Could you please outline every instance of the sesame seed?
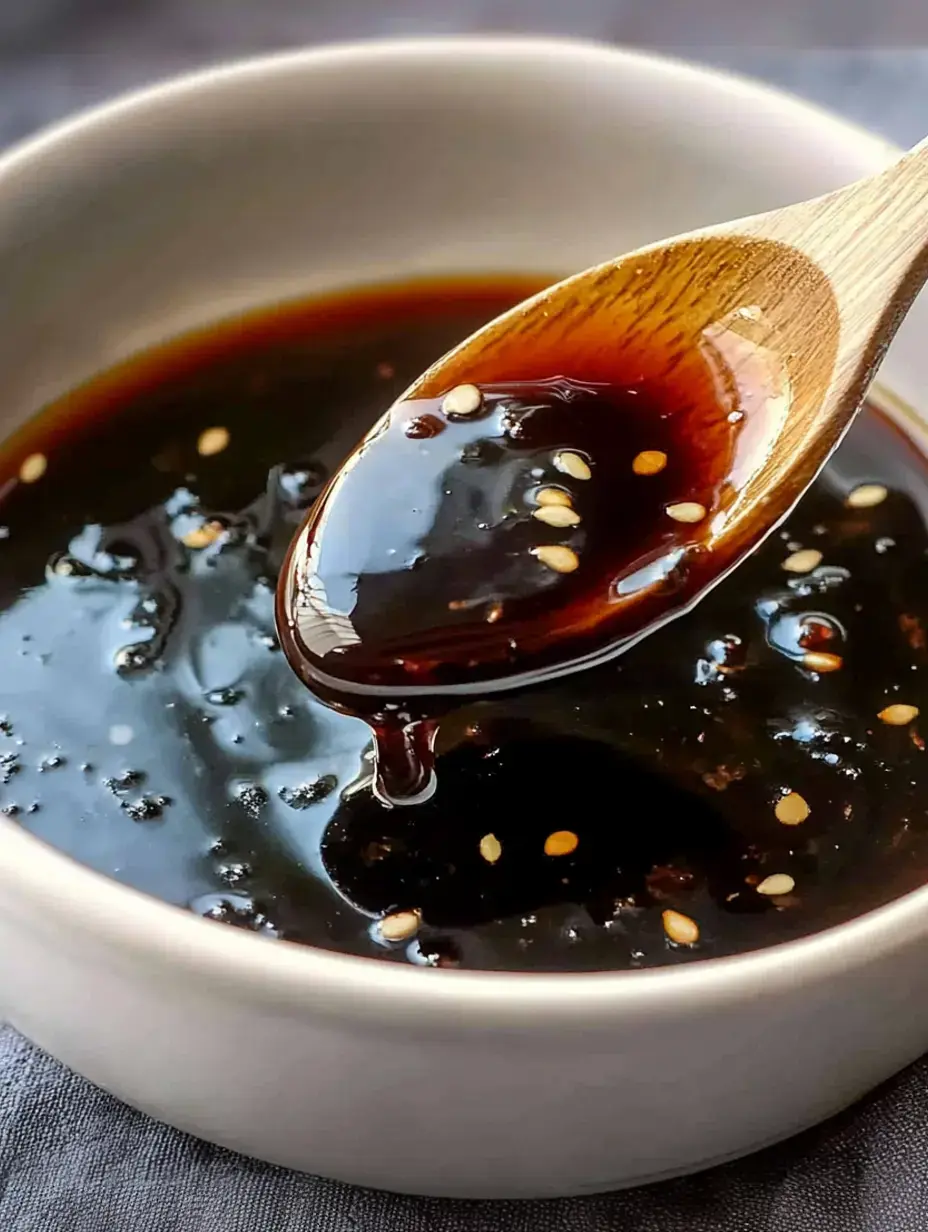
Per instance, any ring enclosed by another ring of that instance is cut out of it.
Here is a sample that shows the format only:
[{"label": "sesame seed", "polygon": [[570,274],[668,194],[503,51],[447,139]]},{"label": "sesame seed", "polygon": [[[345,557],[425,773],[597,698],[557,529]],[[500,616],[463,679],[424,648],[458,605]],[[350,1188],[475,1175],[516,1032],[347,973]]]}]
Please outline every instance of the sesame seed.
[{"label": "sesame seed", "polygon": [[795,881],[791,875],[783,873],[777,873],[766,876],[756,887],[757,893],[767,896],[778,896],[791,893],[795,886]]},{"label": "sesame seed", "polygon": [[557,504],[553,504],[540,507],[533,511],[533,518],[550,526],[560,528],[578,525],[581,520],[580,516],[576,511],[569,507]]},{"label": "sesame seed", "polygon": [[560,488],[546,487],[539,490],[535,497],[536,503],[540,506],[563,506],[570,507],[572,500],[570,493]]},{"label": "sesame seed", "polygon": [[811,810],[805,799],[799,794],[795,792],[789,792],[777,800],[773,810],[778,821],[785,825],[792,826],[800,824],[808,818]]},{"label": "sesame seed", "polygon": [[440,407],[443,413],[450,416],[467,416],[475,413],[480,410],[483,402],[483,396],[479,388],[472,384],[462,384],[455,387],[444,396]]},{"label": "sesame seed", "polygon": [[909,704],[896,703],[888,706],[878,713],[878,718],[886,724],[894,726],[904,726],[919,716],[919,708]]},{"label": "sesame seed", "polygon": [[568,547],[560,545],[543,545],[531,549],[531,554],[547,567],[558,573],[571,573],[579,567],[579,558],[575,552]]},{"label": "sesame seed", "polygon": [[491,864],[495,864],[500,859],[502,852],[502,848],[500,843],[494,834],[488,834],[482,837],[479,844],[479,851],[484,860]]},{"label": "sesame seed", "polygon": [[230,433],[226,428],[221,426],[206,429],[200,434],[197,444],[198,453],[203,456],[213,456],[225,450],[230,440]]},{"label": "sesame seed", "polygon": [[197,550],[207,547],[216,541],[224,530],[223,524],[215,521],[208,521],[186,533],[181,538],[181,542],[190,549]]},{"label": "sesame seed", "polygon": [[823,652],[808,652],[803,655],[802,664],[806,669],[820,673],[827,673],[839,670],[843,665],[843,659],[839,655]]},{"label": "sesame seed", "polygon": [[669,909],[662,912],[662,921],[665,934],[670,941],[677,945],[688,946],[694,945],[699,941],[700,933],[698,924],[691,918],[679,912]]},{"label": "sesame seed", "polygon": [[417,910],[405,910],[392,913],[382,918],[379,924],[379,931],[384,940],[398,942],[406,940],[414,936],[419,928],[421,920],[421,913]]},{"label": "sesame seed", "polygon": [[646,476],[657,474],[665,468],[668,459],[666,453],[658,450],[645,450],[638,453],[633,460],[632,467],[635,474]]},{"label": "sesame seed", "polygon": [[796,573],[806,573],[816,568],[821,562],[823,558],[822,553],[815,549],[805,549],[794,552],[782,562],[781,567],[786,571]]},{"label": "sesame seed", "polygon": [[553,461],[556,469],[578,480],[590,480],[592,473],[586,460],[577,453],[570,451],[561,451],[555,455]]},{"label": "sesame seed", "polygon": [[47,457],[41,453],[35,453],[28,456],[22,463],[19,470],[19,479],[25,483],[32,483],[37,481],[45,474],[47,467]]},{"label": "sesame seed", "polygon": [[502,616],[504,612],[504,603],[496,601],[490,605],[486,612],[485,621],[491,624],[496,623]]},{"label": "sesame seed", "polygon": [[857,509],[865,509],[874,507],[882,503],[886,498],[888,494],[887,488],[880,484],[862,484],[852,490],[846,498],[846,506]]},{"label": "sesame seed", "polygon": [[571,854],[577,849],[579,842],[578,836],[571,831],[564,830],[551,833],[545,840],[544,851],[546,855],[557,857]]},{"label": "sesame seed", "polygon": [[696,523],[705,518],[707,511],[703,505],[696,502],[680,502],[666,507],[665,512],[671,519],[683,523]]}]

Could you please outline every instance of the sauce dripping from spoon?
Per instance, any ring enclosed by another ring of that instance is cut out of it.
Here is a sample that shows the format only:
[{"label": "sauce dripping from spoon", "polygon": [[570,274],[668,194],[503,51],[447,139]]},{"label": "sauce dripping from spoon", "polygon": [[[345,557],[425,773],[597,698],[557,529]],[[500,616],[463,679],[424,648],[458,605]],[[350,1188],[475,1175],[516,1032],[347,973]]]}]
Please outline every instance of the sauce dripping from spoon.
[{"label": "sauce dripping from spoon", "polygon": [[[399,402],[353,453],[312,510],[293,543],[279,589],[279,626],[286,655],[307,685],[329,704],[366,719],[376,736],[376,794],[389,803],[413,803],[432,794],[435,732],[442,715],[474,695],[530,686],[608,658],[681,609],[710,582],[716,565],[710,546],[739,493],[739,476],[749,474],[753,408],[768,409],[782,391],[782,374],[762,365],[750,390],[727,366],[725,349],[707,339],[703,350],[667,373],[657,360],[619,352],[608,373],[593,365],[537,378],[529,361],[515,380],[459,384],[433,397],[408,397]],[[746,335],[753,318],[742,317]]]},{"label": "sauce dripping from spoon", "polygon": [[928,146],[922,146],[879,175],[825,197],[653,246],[569,278],[493,321],[431,367],[358,445],[318,500],[292,544],[278,588],[278,627],[289,663],[323,702],[368,720],[376,745],[375,792],[388,803],[422,801],[434,789],[434,744],[439,720],[469,698],[524,687],[603,662],[694,604],[784,518],[843,437],[896,328],[928,274]]}]

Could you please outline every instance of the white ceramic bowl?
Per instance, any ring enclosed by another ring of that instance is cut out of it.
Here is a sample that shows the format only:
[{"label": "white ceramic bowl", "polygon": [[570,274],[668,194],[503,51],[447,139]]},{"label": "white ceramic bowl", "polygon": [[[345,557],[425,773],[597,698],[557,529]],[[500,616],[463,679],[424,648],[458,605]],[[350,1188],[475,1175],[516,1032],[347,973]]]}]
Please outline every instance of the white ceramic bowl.
[{"label": "white ceramic bowl", "polygon": [[[0,824],[0,998],[8,1020],[63,1061],[146,1112],[211,1140],[279,1163],[378,1187],[437,1194],[524,1197],[607,1189],[707,1166],[791,1134],[844,1106],[928,1047],[928,889],[837,929],[762,952],[663,970],[612,974],[516,975],[420,970],[265,941],[170,908],[90,872],[4,820]],[[893,153],[886,144],[814,108],[751,83],[647,56],[565,41],[461,39],[335,47],[223,68],[137,95],[56,129],[0,159],[0,429],[4,434],[65,388],[147,344],[249,304],[416,273],[576,269],[661,236],[814,195],[881,166]],[[892,386],[913,401],[928,382],[928,310],[918,304],[883,369]]]}]

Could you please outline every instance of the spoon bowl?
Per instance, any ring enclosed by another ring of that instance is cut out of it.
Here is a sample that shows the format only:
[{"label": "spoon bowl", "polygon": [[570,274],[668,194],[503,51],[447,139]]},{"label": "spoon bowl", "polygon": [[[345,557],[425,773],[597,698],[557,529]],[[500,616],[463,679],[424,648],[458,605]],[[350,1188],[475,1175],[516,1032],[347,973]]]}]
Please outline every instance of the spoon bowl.
[{"label": "spoon bowl", "polygon": [[841,439],[901,318],[925,278],[927,158],[920,148],[880,175],[823,198],[654,245],[568,278],[493,321],[429,368],[373,428],[323,494],[293,543],[279,589],[279,622],[289,659],[306,683],[329,701],[362,711],[381,704],[447,707],[439,698],[520,688],[603,662],[694,604],[785,517]]}]

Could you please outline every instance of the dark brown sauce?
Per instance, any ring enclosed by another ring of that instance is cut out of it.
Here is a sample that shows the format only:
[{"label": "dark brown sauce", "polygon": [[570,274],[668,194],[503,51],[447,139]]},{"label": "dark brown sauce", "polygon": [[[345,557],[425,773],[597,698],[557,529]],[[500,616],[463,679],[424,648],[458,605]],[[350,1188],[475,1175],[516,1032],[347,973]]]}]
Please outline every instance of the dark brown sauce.
[{"label": "dark brown sauce", "polygon": [[[344,688],[357,684],[378,694],[417,695],[423,688],[480,691],[484,682],[502,675],[528,682],[561,665],[567,637],[579,661],[601,641],[586,642],[587,632],[605,608],[614,610],[611,634],[638,627],[628,601],[659,589],[666,599],[704,538],[711,513],[718,510],[737,427],[731,424],[729,456],[705,455],[675,411],[673,392],[658,398],[641,386],[615,388],[554,376],[542,385],[483,387],[481,411],[462,419],[441,415],[440,400],[405,401],[393,410],[387,428],[360,448],[314,507],[297,540],[289,575],[294,638],[308,662],[304,674],[330,675]],[[665,512],[697,501],[706,514],[694,524],[676,521]],[[635,474],[634,459],[646,455],[664,462],[657,473]],[[425,419],[430,425],[428,437],[414,431]]]},{"label": "dark brown sauce", "polygon": [[[731,496],[725,488],[741,414],[719,406],[727,448],[707,450],[704,436],[690,432],[688,408],[674,382],[652,389],[645,383],[616,386],[555,376],[545,382],[467,388],[482,403],[474,413],[446,413],[442,399],[409,399],[394,408],[386,425],[357,449],[314,507],[297,537],[281,583],[278,628],[293,667],[319,696],[372,722],[385,795],[394,799],[420,795],[430,782],[430,740],[438,717],[489,681],[503,679],[512,687],[536,684],[572,666],[586,665],[598,656],[672,609],[713,517]],[[676,521],[666,510],[700,513],[695,522]],[[650,463],[650,473],[635,473],[638,458]],[[710,385],[702,395],[718,397]]]},{"label": "dark brown sauce", "polygon": [[301,678],[323,701],[368,720],[375,737],[377,787],[385,801],[417,802],[434,789],[432,745],[440,718],[467,696],[529,687],[604,662],[692,602],[721,568],[711,547],[751,468],[738,438],[753,439],[753,411],[765,405],[757,389],[746,394],[709,338],[690,355],[663,355],[619,342],[633,331],[612,320],[612,343],[582,354],[570,332],[561,351],[538,356],[535,334],[499,361],[500,381],[443,388],[439,396],[409,395],[360,441],[309,512],[286,561],[278,593],[278,626],[285,654]]},{"label": "dark brown sauce", "polygon": [[[174,343],[100,378],[44,412],[0,449],[0,809],[44,839],[119,880],[228,924],[337,950],[438,966],[572,971],[649,966],[758,948],[839,922],[924,882],[928,864],[928,771],[918,716],[895,727],[876,716],[890,704],[919,706],[928,657],[927,468],[910,443],[869,410],[785,527],[698,607],[614,661],[514,696],[470,697],[437,726],[438,787],[417,808],[389,809],[373,796],[369,728],[315,700],[288,668],[274,634],[274,588],[288,545],[314,500],[359,438],[425,366],[478,326],[536,288],[522,281],[400,287],[267,311]],[[571,491],[583,535],[594,534],[592,482],[546,471],[540,480]],[[639,480],[654,501],[673,499],[670,437],[640,436],[634,445],[668,453],[666,470]],[[481,596],[480,621],[449,612],[447,627],[497,635],[496,592]],[[889,496],[871,509],[848,508],[845,493],[863,481],[886,484]],[[698,928],[694,945],[675,943],[667,934],[664,912],[675,910]],[[777,804],[790,792],[804,799],[809,815],[793,826],[777,819]],[[453,440],[428,421],[403,439],[413,446]],[[784,559],[803,549],[823,554],[805,573],[783,570]],[[531,510],[538,490],[513,480],[501,494]],[[32,483],[16,480],[22,464],[40,453],[48,466]],[[792,879],[790,892],[768,895],[757,890],[771,875]],[[594,439],[568,438],[596,470]],[[484,475],[459,487],[491,502]],[[807,655],[835,656],[835,670],[816,671]],[[468,572],[466,600],[493,571]],[[531,515],[511,532],[539,529]],[[565,443],[545,435],[541,453]]]}]

